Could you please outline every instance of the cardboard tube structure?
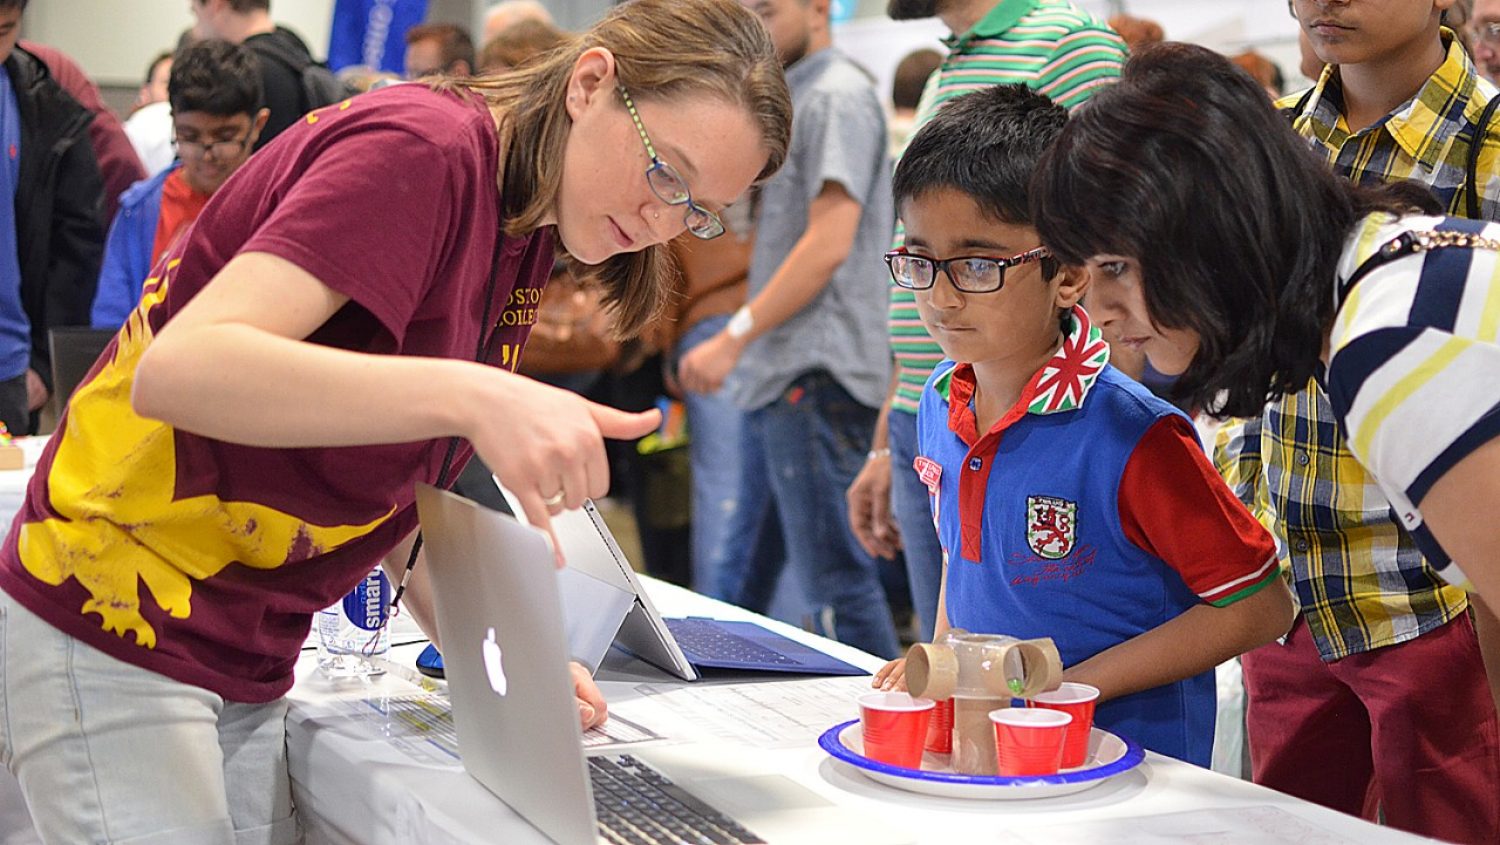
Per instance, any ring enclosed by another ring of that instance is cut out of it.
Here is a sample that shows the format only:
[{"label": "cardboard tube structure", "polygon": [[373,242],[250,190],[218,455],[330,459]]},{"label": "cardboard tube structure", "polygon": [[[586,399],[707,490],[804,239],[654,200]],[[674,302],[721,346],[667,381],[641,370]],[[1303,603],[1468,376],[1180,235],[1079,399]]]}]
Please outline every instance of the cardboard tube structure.
[{"label": "cardboard tube structure", "polygon": [[907,652],[906,679],[911,695],[942,701],[951,697],[954,701],[953,768],[965,774],[995,774],[997,768],[993,726],[988,717],[990,711],[1008,706],[1012,698],[1028,698],[1057,688],[1063,679],[1059,652],[1050,637],[1022,641],[1005,636],[951,631],[936,643],[915,645]]}]

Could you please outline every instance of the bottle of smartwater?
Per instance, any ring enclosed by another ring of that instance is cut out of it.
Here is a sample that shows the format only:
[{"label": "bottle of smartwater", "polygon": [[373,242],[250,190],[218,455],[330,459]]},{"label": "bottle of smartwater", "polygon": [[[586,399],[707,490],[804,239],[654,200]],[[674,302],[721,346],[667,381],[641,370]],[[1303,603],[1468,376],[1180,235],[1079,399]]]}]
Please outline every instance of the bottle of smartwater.
[{"label": "bottle of smartwater", "polygon": [[382,656],[389,650],[389,633],[386,623],[391,595],[388,579],[378,566],[339,602],[318,612],[315,621],[319,637],[318,664],[321,671],[333,678],[367,678],[381,674],[386,670],[370,658]]}]

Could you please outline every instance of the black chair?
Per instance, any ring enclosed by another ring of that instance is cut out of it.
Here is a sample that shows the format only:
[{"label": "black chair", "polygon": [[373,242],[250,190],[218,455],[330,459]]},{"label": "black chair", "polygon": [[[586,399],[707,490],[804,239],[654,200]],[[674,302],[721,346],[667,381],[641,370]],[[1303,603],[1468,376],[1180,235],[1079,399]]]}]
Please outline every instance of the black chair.
[{"label": "black chair", "polygon": [[60,410],[91,369],[106,347],[116,334],[115,330],[80,327],[57,327],[49,330],[49,346],[52,366],[53,394]]}]

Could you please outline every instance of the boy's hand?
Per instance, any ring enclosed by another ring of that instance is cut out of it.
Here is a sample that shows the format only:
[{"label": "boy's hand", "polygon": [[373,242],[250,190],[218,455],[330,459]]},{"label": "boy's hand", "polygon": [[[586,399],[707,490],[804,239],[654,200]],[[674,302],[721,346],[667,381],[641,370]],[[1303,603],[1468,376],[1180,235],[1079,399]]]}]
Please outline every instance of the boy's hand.
[{"label": "boy's hand", "polygon": [[905,676],[905,658],[889,661],[875,674],[872,680],[872,687],[883,691],[902,692],[907,691]]}]

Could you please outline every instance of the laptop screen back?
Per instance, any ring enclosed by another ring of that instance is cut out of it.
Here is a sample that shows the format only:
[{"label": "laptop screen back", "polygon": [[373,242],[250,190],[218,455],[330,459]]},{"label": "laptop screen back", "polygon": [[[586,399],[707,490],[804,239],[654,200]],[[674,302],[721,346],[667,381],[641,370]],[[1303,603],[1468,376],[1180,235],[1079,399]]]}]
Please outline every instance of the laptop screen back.
[{"label": "laptop screen back", "polygon": [[511,518],[430,486],[418,485],[417,500],[443,653],[463,764],[472,776],[559,845],[590,845],[597,842],[595,820],[567,654],[553,553],[545,536]]}]

